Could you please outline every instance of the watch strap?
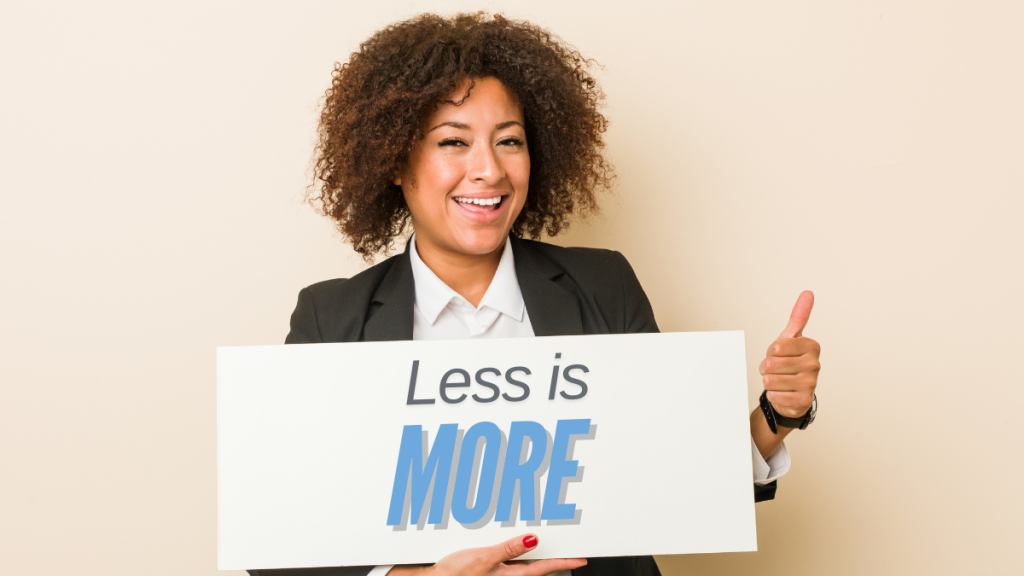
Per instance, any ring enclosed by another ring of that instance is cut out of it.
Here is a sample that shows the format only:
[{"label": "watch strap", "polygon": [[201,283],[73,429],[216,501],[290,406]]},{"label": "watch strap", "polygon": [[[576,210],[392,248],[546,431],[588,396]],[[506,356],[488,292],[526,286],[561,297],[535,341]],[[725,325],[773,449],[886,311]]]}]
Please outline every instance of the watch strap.
[{"label": "watch strap", "polygon": [[813,420],[813,405],[803,417],[797,418],[793,418],[784,416],[775,411],[774,407],[767,398],[767,390],[765,390],[759,398],[760,407],[773,434],[777,434],[779,426],[804,430]]},{"label": "watch strap", "polygon": [[786,417],[776,413],[775,416],[775,420],[778,426],[782,426],[792,428],[803,430],[810,424],[809,419],[807,415],[800,418],[794,418]]},{"label": "watch strap", "polygon": [[778,425],[775,418],[776,413],[773,407],[767,398],[767,390],[765,390],[759,398],[759,404],[768,425],[773,434],[778,434]]}]

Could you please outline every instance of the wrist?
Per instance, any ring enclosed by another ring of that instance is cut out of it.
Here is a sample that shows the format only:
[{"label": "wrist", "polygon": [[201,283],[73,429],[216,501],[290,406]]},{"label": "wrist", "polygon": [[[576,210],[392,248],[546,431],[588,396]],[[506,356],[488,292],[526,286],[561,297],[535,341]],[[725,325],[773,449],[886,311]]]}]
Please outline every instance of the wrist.
[{"label": "wrist", "polygon": [[760,408],[772,432],[776,434],[779,432],[779,428],[805,429],[814,421],[817,409],[817,405],[816,396],[814,396],[811,405],[802,416],[796,417],[792,417],[786,416],[777,411],[768,399],[768,392],[766,389],[759,398],[759,402]]},{"label": "wrist", "polygon": [[779,428],[776,433],[772,431],[761,409],[756,407],[750,414],[750,427],[751,437],[758,451],[763,459],[767,461],[770,456],[782,443],[792,430],[789,428]]}]

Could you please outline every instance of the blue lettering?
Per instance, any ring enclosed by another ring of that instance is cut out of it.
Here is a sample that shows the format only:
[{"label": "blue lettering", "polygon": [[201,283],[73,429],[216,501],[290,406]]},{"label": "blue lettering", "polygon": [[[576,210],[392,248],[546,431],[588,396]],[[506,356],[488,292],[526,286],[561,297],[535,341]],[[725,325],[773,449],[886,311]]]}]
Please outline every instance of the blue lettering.
[{"label": "blue lettering", "polygon": [[[520,497],[519,502],[520,520],[535,520],[535,499],[534,486],[535,474],[542,463],[547,451],[547,434],[545,428],[537,422],[519,421],[511,424],[498,499],[495,520],[501,522],[509,521],[516,483],[519,483]],[[525,462],[519,463],[525,441],[528,437],[531,444],[531,453]]]},{"label": "blue lettering", "polygon": [[411,497],[410,524],[418,523],[430,484],[432,478],[436,475],[429,511],[429,524],[441,524],[458,428],[458,424],[442,424],[427,457],[425,466],[423,460],[424,452],[422,427],[418,425],[404,426],[389,511],[387,525],[394,526],[401,524],[405,499],[408,489],[411,483]]},{"label": "blue lettering", "polygon": [[[569,460],[569,447],[572,437],[589,434],[591,419],[571,419],[557,421],[554,438],[550,445],[550,460],[542,499],[535,486],[541,466],[549,455],[548,433],[540,423],[529,421],[512,422],[506,447],[501,429],[492,422],[478,422],[466,431],[457,455],[458,424],[441,424],[430,448],[421,425],[404,426],[387,521],[388,526],[402,525],[406,499],[410,502],[408,524],[418,525],[430,491],[428,523],[437,525],[445,521],[448,489],[453,462],[457,461],[450,512],[456,521],[464,525],[476,524],[483,520],[494,503],[494,520],[500,522],[514,520],[512,509],[517,483],[519,490],[519,519],[526,521],[536,520],[537,499],[541,500],[540,520],[572,520],[576,514],[576,504],[560,502],[563,480],[577,476],[579,469],[578,460]],[[495,491],[499,459],[505,453],[500,484]],[[528,440],[530,456],[520,462]],[[470,493],[474,474],[477,478],[475,494]],[[477,461],[477,448],[482,440],[482,457]]]},{"label": "blue lettering", "polygon": [[[462,524],[472,524],[482,519],[489,509],[492,498],[498,461],[502,446],[502,432],[493,422],[479,422],[468,429],[463,438],[455,481],[451,511],[453,519]],[[477,443],[482,438],[485,442],[477,485],[477,494],[472,508],[468,507],[470,483],[476,465],[475,456]]]},{"label": "blue lettering", "polygon": [[590,425],[590,419],[574,419],[570,420],[559,420],[556,427],[556,431],[553,443],[550,465],[548,470],[541,517],[542,520],[563,519],[567,520],[575,518],[575,504],[559,503],[561,484],[563,478],[575,477],[578,469],[578,460],[567,460],[568,443],[571,435],[585,434],[589,433]]}]

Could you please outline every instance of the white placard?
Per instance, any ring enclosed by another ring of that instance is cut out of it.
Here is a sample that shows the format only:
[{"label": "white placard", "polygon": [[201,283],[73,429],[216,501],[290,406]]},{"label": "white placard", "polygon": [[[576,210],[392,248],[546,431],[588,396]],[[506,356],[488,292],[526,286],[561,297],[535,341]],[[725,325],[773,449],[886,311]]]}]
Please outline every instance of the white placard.
[{"label": "white placard", "polygon": [[[217,355],[218,494],[218,562],[220,570],[434,562],[454,550],[494,544],[522,533],[537,533],[542,545],[523,558],[581,557],[750,551],[756,546],[743,332],[707,332],[444,341],[416,341],[218,348]],[[543,460],[534,456],[534,446],[545,449]]]}]

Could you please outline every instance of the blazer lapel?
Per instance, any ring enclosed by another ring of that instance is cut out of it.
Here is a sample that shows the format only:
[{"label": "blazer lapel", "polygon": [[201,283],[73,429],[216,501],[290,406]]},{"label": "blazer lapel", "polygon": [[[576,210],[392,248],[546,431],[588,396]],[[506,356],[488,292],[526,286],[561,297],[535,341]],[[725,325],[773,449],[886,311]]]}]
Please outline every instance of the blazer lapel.
[{"label": "blazer lapel", "polygon": [[413,340],[413,319],[415,295],[415,288],[407,245],[406,251],[395,259],[394,264],[383,278],[372,299],[369,317],[363,328],[363,341],[382,341]]},{"label": "blazer lapel", "polygon": [[521,290],[533,329],[536,336],[572,335],[584,334],[579,302],[575,295],[555,281],[565,274],[562,270],[526,243],[513,236],[511,239],[516,271]]},{"label": "blazer lapel", "polygon": [[[527,244],[515,237],[511,238],[517,276],[535,336],[580,335],[584,333],[579,302],[575,294],[565,288],[556,281],[564,275],[564,271]],[[415,297],[415,288],[407,246],[405,252],[397,258],[381,282],[372,299],[370,315],[363,328],[363,341],[382,341],[411,340],[413,336],[413,316]]]}]

